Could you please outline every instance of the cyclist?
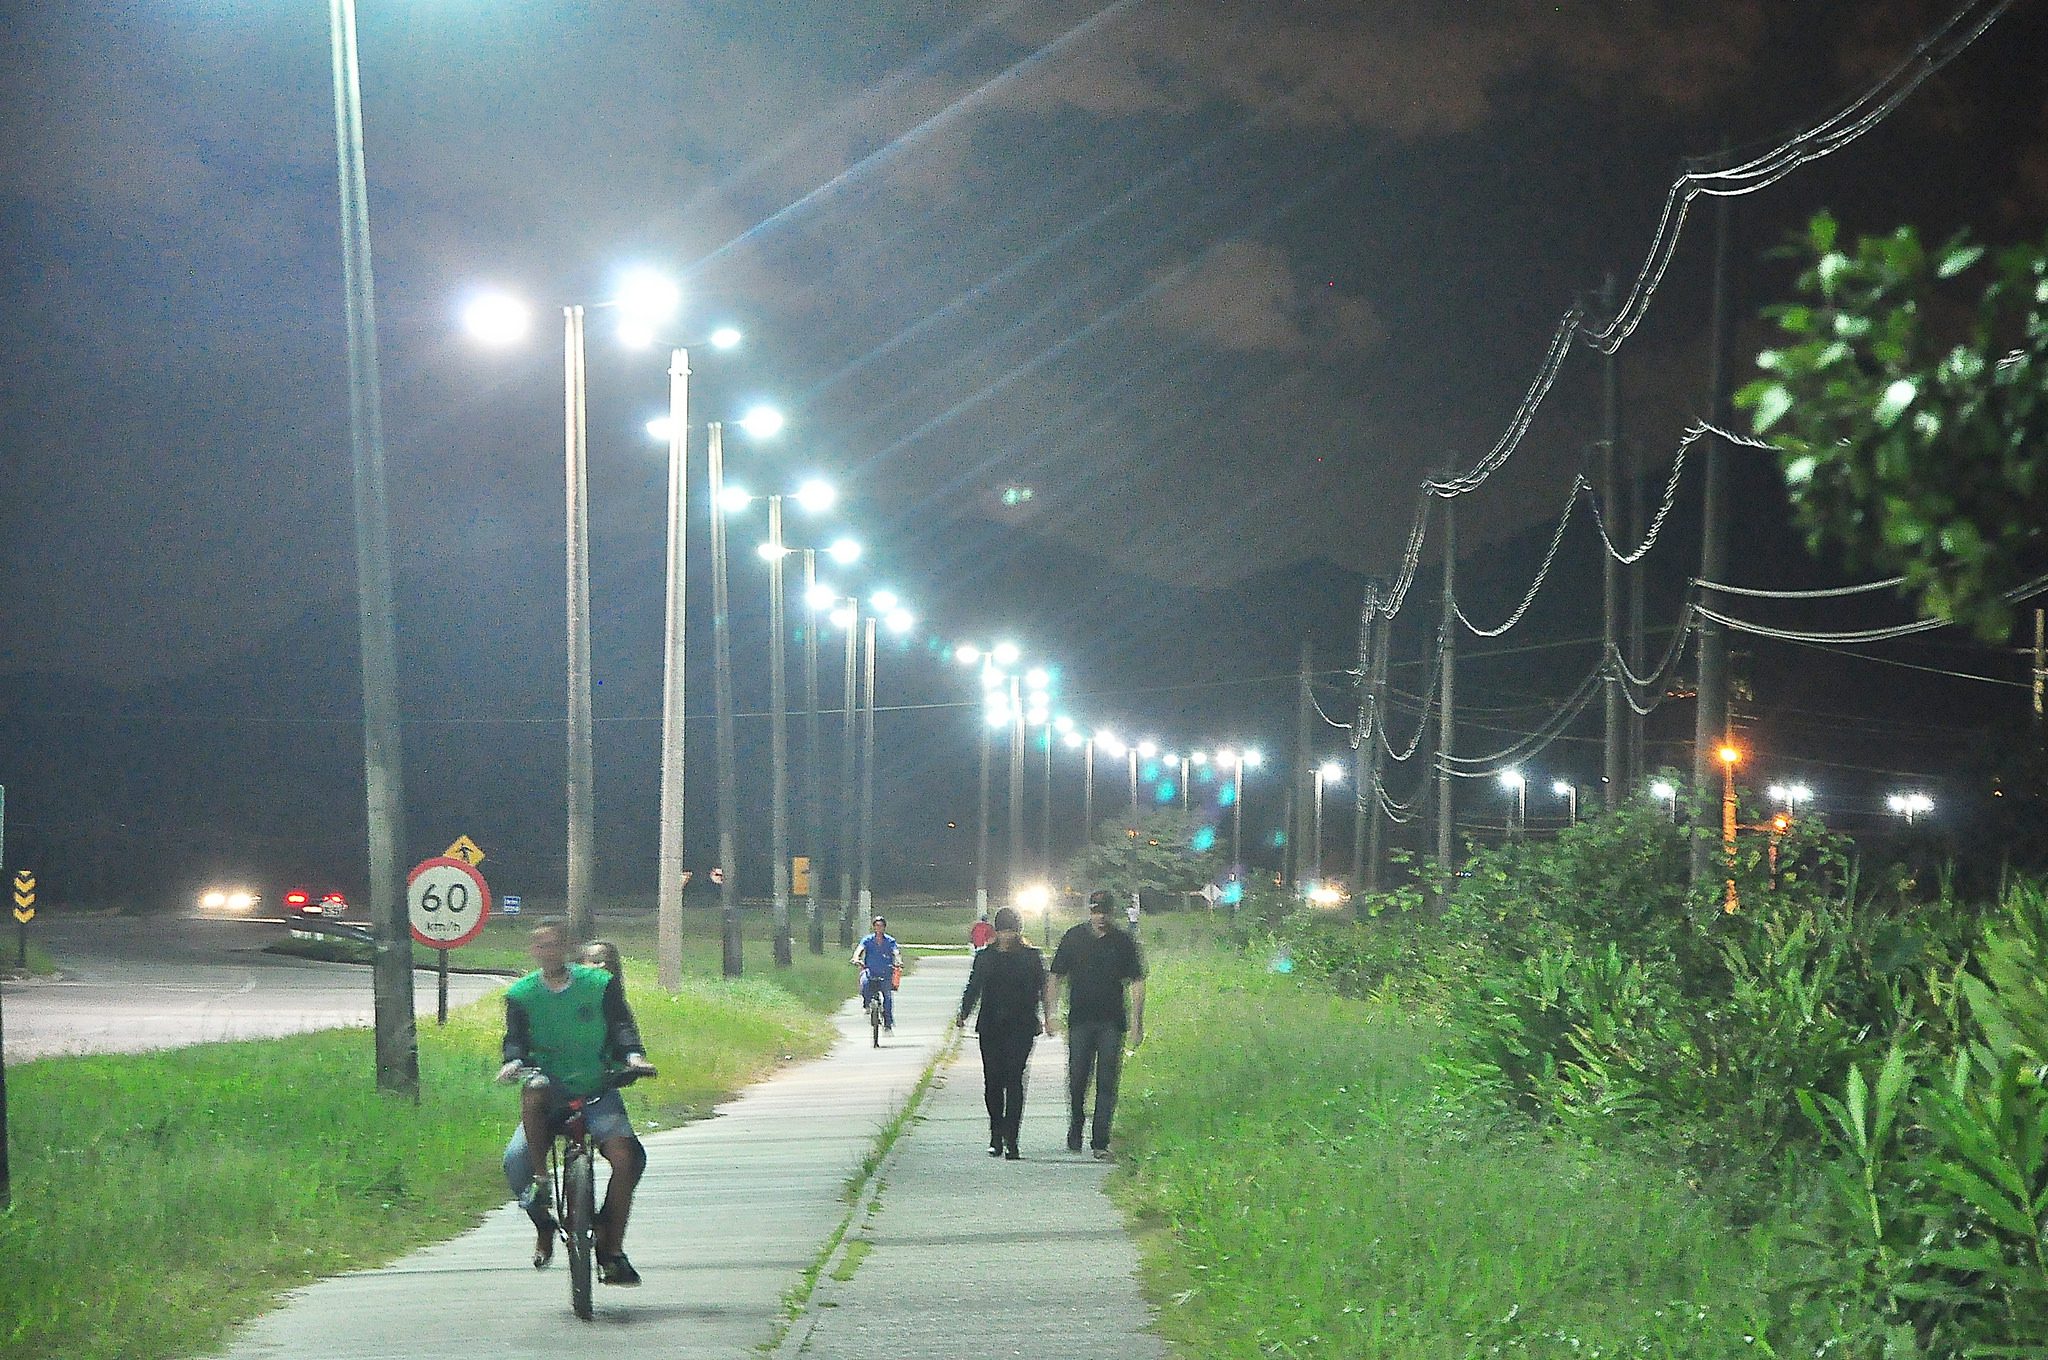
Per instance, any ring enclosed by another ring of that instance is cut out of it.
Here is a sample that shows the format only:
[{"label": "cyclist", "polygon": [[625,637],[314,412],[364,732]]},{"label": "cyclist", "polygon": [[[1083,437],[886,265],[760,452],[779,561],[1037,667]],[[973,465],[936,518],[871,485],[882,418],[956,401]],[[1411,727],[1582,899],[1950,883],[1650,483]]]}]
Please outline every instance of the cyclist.
[{"label": "cyclist", "polygon": [[603,1206],[597,1217],[595,1250],[602,1283],[627,1286],[641,1282],[622,1249],[633,1193],[647,1160],[644,1147],[633,1131],[618,1090],[606,1084],[608,1068],[651,1070],[620,979],[603,967],[568,962],[567,943],[560,927],[547,922],[533,930],[528,951],[539,967],[507,988],[502,1080],[511,1080],[525,1068],[533,1071],[522,1091],[521,1122],[505,1151],[504,1168],[509,1186],[538,1231],[533,1266],[543,1268],[551,1259],[555,1237],[547,1163],[548,1149],[572,1099],[582,1097],[586,1130],[612,1169]]},{"label": "cyclist", "polygon": [[897,941],[886,933],[886,919],[879,914],[872,918],[870,931],[855,947],[851,961],[862,967],[861,999],[864,1007],[874,994],[870,988],[879,988],[883,1002],[885,1030],[893,1032],[893,977],[901,962],[901,951]]}]

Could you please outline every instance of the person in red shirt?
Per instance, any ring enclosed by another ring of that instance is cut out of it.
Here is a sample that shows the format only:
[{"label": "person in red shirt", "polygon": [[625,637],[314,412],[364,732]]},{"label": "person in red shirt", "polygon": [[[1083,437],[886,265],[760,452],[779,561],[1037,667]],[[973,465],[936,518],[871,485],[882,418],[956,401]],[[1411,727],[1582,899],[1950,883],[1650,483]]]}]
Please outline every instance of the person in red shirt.
[{"label": "person in red shirt", "polygon": [[970,931],[970,944],[972,949],[978,952],[990,943],[996,932],[985,914],[978,916]]}]

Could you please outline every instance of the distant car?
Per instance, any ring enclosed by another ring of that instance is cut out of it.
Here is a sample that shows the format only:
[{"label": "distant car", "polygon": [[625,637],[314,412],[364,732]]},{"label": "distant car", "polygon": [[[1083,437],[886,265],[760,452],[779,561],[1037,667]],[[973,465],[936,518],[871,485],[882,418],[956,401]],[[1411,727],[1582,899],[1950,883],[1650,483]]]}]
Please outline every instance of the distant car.
[{"label": "distant car", "polygon": [[341,917],[349,907],[345,897],[340,891],[320,891],[304,887],[293,887],[284,894],[283,905],[286,917]]},{"label": "distant car", "polygon": [[260,895],[242,887],[214,887],[202,892],[198,900],[199,909],[203,914],[214,915],[249,916],[254,914],[261,900]]}]

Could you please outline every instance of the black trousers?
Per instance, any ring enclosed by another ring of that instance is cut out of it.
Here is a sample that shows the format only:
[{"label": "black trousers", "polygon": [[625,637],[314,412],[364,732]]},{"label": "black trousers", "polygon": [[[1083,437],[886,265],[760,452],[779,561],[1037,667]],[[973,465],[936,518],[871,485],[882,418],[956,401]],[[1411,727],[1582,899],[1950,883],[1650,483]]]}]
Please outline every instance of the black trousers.
[{"label": "black trousers", "polygon": [[990,1142],[1008,1149],[1016,1150],[1024,1101],[1026,1070],[1036,1035],[1032,1030],[1005,1028],[997,1031],[984,1030],[978,1035],[984,1072],[985,1102],[990,1122]]},{"label": "black trousers", "polygon": [[[1123,1025],[1106,1021],[1070,1022],[1067,1028],[1069,1104],[1068,1146],[1078,1148],[1087,1123],[1092,1149],[1107,1150],[1118,1094],[1124,1033]],[[1088,1119],[1087,1097],[1092,1083],[1096,1089],[1092,1123]]]}]

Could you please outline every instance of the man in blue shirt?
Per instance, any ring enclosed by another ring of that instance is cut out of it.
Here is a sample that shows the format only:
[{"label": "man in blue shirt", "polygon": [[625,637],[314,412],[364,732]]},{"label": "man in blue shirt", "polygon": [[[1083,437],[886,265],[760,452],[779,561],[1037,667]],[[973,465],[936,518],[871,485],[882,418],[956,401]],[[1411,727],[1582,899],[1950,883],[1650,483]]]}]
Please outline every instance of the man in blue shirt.
[{"label": "man in blue shirt", "polygon": [[873,994],[870,988],[880,988],[883,1000],[885,1029],[893,1032],[893,972],[901,963],[900,949],[897,941],[886,933],[886,920],[882,915],[872,917],[871,932],[863,937],[854,949],[852,960],[864,969],[860,999],[865,1007]]}]

